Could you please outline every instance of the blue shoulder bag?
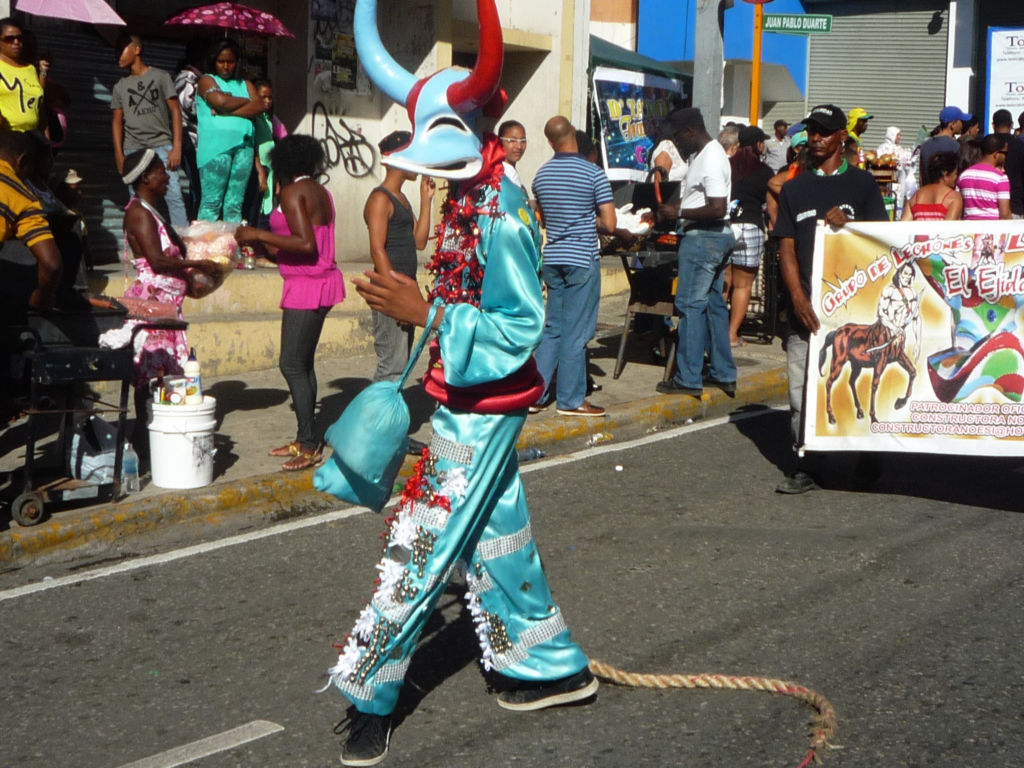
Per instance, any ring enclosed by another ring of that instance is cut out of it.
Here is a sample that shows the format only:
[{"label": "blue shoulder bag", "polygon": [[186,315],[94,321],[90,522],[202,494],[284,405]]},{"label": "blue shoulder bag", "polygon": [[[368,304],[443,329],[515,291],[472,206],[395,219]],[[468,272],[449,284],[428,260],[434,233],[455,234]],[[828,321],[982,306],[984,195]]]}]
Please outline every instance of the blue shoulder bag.
[{"label": "blue shoulder bag", "polygon": [[431,304],[425,327],[411,354],[408,362],[399,380],[372,383],[353,399],[338,419],[326,432],[325,438],[334,453],[314,474],[314,485],[317,490],[329,493],[343,500],[380,511],[390,497],[394,483],[408,450],[409,410],[402,395],[402,388],[430,335],[438,304]]}]

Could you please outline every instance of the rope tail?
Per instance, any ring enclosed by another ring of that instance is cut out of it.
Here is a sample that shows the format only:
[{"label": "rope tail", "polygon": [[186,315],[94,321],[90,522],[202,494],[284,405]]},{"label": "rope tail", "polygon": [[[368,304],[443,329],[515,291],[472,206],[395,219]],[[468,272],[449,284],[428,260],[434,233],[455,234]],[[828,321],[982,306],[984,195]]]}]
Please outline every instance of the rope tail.
[{"label": "rope tail", "polygon": [[810,748],[807,756],[798,768],[805,768],[813,762],[820,763],[822,759],[821,752],[827,748],[836,731],[836,713],[830,702],[822,695],[796,683],[764,677],[736,676],[713,674],[643,674],[628,672],[601,661],[591,659],[589,663],[590,670],[599,678],[613,684],[627,687],[664,689],[668,688],[749,690],[790,696],[808,704],[816,710],[817,714],[812,720],[812,734]]}]

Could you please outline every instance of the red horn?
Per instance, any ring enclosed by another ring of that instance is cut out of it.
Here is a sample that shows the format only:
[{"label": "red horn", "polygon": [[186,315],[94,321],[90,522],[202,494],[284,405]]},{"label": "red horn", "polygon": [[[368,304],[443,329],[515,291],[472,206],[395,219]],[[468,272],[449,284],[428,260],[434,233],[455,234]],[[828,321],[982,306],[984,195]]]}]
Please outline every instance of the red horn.
[{"label": "red horn", "polygon": [[480,32],[480,44],[478,56],[473,70],[467,78],[450,86],[447,92],[448,102],[455,111],[465,114],[483,106],[495,92],[499,85],[503,62],[503,44],[500,22],[494,0],[477,0],[477,7]]}]

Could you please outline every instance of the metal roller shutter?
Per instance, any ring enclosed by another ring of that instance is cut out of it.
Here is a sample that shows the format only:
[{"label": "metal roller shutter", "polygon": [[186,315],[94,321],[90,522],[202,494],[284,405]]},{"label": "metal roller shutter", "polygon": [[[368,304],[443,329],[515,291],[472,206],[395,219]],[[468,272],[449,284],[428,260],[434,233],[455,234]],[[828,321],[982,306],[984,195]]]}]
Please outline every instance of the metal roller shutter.
[{"label": "metal roller shutter", "polygon": [[[31,26],[39,41],[39,50],[53,54],[53,65],[50,77],[68,90],[72,100],[67,141],[55,160],[55,172],[59,174],[73,167],[83,178],[83,212],[89,231],[89,244],[97,263],[116,262],[122,234],[123,209],[128,200],[128,192],[115,170],[112,151],[110,100],[113,86],[125,73],[116,64],[112,47],[90,27],[82,24],[63,24],[38,18]],[[183,43],[146,38],[144,58],[148,64],[175,73],[184,48]]]},{"label": "metal roller shutter", "polygon": [[[929,130],[937,124],[938,113],[944,105],[948,27],[948,7],[946,3],[935,3],[933,8],[897,11],[873,9],[862,13],[847,11],[833,18],[832,33],[810,36],[808,104],[833,103],[847,111],[859,105],[875,115],[863,140],[867,148],[873,148],[883,141],[887,126],[899,126],[903,133],[903,143],[912,147],[922,126]],[[808,12],[838,13],[835,5],[808,6]]]}]

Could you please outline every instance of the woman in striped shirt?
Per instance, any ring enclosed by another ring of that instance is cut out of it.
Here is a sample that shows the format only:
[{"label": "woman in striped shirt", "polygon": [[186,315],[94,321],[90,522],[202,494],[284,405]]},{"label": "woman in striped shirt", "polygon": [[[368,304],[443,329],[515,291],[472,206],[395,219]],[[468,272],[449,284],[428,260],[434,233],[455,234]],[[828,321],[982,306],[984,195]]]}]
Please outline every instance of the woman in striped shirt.
[{"label": "woman in striped shirt", "polygon": [[968,220],[988,220],[1011,219],[1009,180],[1003,170],[1006,156],[1008,135],[1002,134],[990,134],[979,140],[973,140],[969,143],[980,151],[982,158],[961,173],[957,185],[963,197],[963,219]]}]

